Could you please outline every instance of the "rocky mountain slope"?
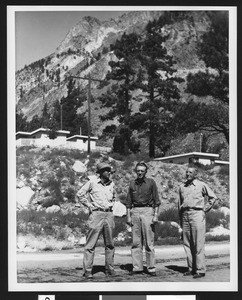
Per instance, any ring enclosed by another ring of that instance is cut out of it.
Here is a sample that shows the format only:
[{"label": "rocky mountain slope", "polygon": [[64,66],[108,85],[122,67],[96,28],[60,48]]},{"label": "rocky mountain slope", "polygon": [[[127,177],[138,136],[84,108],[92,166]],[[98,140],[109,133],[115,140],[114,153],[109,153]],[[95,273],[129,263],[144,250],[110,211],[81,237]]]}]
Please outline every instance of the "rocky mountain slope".
[{"label": "rocky mountain slope", "polygon": [[[22,112],[29,122],[36,115],[40,115],[46,102],[51,114],[53,110],[53,105],[55,101],[67,96],[68,75],[84,77],[90,74],[95,79],[103,80],[110,69],[109,62],[118,58],[110,50],[110,46],[125,33],[137,32],[141,34],[149,21],[159,18],[165,12],[161,11],[130,11],[117,18],[106,21],[101,21],[92,17],[84,17],[69,31],[54,53],[16,72],[16,107],[18,112]],[[172,24],[165,25],[162,29],[168,37],[165,46],[176,62],[175,67],[179,76],[185,79],[189,72],[195,73],[206,68],[204,62],[198,58],[196,50],[202,34],[208,30],[210,24],[208,14],[204,11],[188,11],[180,13]],[[112,146],[112,139],[105,138],[102,134],[105,127],[112,124],[119,125],[116,119],[104,121],[100,121],[100,115],[104,115],[108,112],[108,108],[102,108],[98,97],[108,89],[112,82],[100,89],[99,82],[91,81],[91,92],[94,100],[91,105],[91,125],[93,135],[99,136],[99,146]],[[167,155],[171,155],[183,152],[199,151],[199,133],[186,136],[184,140],[174,141]],[[229,160],[229,151],[222,135],[209,137],[207,151],[220,153],[221,159]],[[87,93],[88,80],[76,79],[75,84],[79,89],[81,93]],[[182,102],[189,99],[190,95],[185,93],[186,81],[179,84]],[[146,137],[140,139],[142,149],[146,152],[148,141]],[[87,105],[85,101],[77,112],[87,114]],[[133,112],[137,111],[139,104],[135,99],[132,104]],[[134,96],[138,96],[136,91]],[[176,149],[178,144],[180,148]]]},{"label": "rocky mountain slope", "polygon": [[[108,63],[111,59],[115,60],[115,56],[109,50],[110,44],[113,44],[124,32],[128,33],[133,32],[141,33],[148,22],[158,17],[164,13],[163,11],[131,11],[115,19],[111,19],[108,21],[99,21],[97,18],[87,17],[82,18],[68,33],[54,53],[16,72],[16,100],[17,110],[23,112],[26,117],[30,120],[43,109],[44,103],[47,103],[51,107],[55,100],[60,100],[62,96],[66,96],[66,75],[85,76],[90,73],[94,77],[100,79],[104,79],[106,74],[109,69]],[[194,72],[204,68],[204,63],[197,58],[196,53],[196,44],[200,37],[207,29],[209,25],[209,21],[205,12],[191,12],[186,12],[183,18],[179,19],[173,24],[165,26],[163,30],[169,35],[166,46],[170,54],[172,54],[177,62],[177,69],[180,76],[184,77],[190,72]],[[92,82],[92,93],[94,98],[102,93],[102,90],[96,90],[98,83]],[[78,80],[76,84],[80,86],[80,90],[84,89],[87,85],[87,81],[83,80]],[[94,123],[98,122],[94,106],[93,118],[95,119]],[[95,132],[99,126],[93,130],[97,136],[101,132]],[[98,102],[96,105],[101,106]]]}]

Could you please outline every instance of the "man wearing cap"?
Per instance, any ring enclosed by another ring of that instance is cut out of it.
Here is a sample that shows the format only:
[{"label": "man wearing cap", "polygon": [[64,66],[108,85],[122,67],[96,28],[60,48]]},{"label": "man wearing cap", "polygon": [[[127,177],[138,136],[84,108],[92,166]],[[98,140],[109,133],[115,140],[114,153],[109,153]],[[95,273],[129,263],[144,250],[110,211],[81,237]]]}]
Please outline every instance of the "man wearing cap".
[{"label": "man wearing cap", "polygon": [[147,178],[146,175],[148,167],[144,162],[140,162],[136,165],[135,170],[137,175],[136,179],[131,181],[129,187],[126,201],[127,213],[127,224],[132,227],[132,246],[131,250],[133,266],[133,269],[130,273],[130,275],[138,274],[143,272],[143,246],[145,247],[147,268],[147,272],[152,276],[156,276],[154,242],[154,224],[158,222],[158,210],[161,203],[159,199],[157,187],[155,181],[151,178]]},{"label": "man wearing cap", "polygon": [[[183,243],[187,258],[187,262],[189,270],[182,275],[187,276],[193,276],[194,279],[200,278],[205,276],[206,267],[205,266],[205,231],[206,233],[205,215],[212,207],[217,198],[213,191],[203,182],[197,179],[197,170],[193,167],[189,167],[186,171],[186,180],[179,188],[179,194],[178,207],[182,230],[183,230]],[[207,203],[204,199],[208,199]]]},{"label": "man wearing cap", "polygon": [[[77,193],[77,197],[82,203],[88,207],[90,213],[88,222],[89,228],[87,235],[86,244],[84,250],[83,264],[84,274],[85,278],[92,279],[92,269],[96,244],[101,233],[103,234],[103,236],[105,247],[105,263],[106,275],[115,275],[114,268],[114,249],[113,232],[115,224],[114,223],[114,216],[112,212],[112,208],[115,200],[115,194],[114,183],[110,179],[111,169],[110,165],[103,163],[97,164],[97,172],[99,176],[98,180],[92,181],[88,181]],[[82,197],[89,193],[89,201]]]}]

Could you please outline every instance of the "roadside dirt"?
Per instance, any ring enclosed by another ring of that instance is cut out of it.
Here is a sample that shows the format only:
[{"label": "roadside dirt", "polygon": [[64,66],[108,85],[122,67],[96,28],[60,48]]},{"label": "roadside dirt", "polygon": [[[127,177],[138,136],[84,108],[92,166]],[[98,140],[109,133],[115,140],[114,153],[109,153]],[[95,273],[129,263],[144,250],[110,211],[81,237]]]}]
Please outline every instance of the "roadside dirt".
[{"label": "roadside dirt", "polygon": [[[182,246],[156,246],[156,263],[157,277],[152,277],[145,273],[133,276],[128,275],[132,267],[132,264],[130,247],[124,247],[116,248],[115,253],[115,265],[116,277],[110,277],[104,275],[104,268],[105,256],[103,247],[96,248],[93,271],[94,274],[92,282],[180,282],[230,282],[230,247],[229,243],[214,243],[212,244],[207,244],[205,249],[206,253],[206,258],[207,272],[205,277],[198,279],[194,279],[190,276],[184,278],[183,274],[187,269],[186,257]],[[72,251],[48,252],[42,253],[17,253],[17,283],[56,283],[85,282],[89,281],[83,277],[82,258],[83,260],[83,249]]]}]

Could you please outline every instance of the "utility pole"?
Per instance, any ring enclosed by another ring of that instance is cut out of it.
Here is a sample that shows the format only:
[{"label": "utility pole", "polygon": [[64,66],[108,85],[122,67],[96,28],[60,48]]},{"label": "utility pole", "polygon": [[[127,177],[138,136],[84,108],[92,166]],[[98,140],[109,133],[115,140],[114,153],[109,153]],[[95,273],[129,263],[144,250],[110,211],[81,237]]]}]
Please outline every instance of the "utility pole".
[{"label": "utility pole", "polygon": [[69,77],[74,78],[85,80],[88,80],[88,143],[87,154],[90,155],[91,150],[90,145],[91,127],[91,82],[93,81],[104,82],[106,81],[97,79],[91,77],[90,72],[87,77],[71,76]]},{"label": "utility pole", "polygon": [[60,114],[61,124],[61,131],[62,129],[62,125],[63,121],[62,120],[62,104],[60,104],[60,110],[61,116]]},{"label": "utility pole", "polygon": [[202,152],[202,145],[203,133],[200,133],[200,152]]}]

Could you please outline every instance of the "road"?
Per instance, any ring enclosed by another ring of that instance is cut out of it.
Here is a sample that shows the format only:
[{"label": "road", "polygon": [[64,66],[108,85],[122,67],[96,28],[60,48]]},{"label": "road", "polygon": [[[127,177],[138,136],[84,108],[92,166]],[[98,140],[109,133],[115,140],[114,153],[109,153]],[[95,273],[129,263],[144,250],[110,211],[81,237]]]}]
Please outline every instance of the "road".
[{"label": "road", "polygon": [[[194,279],[190,276],[185,278],[183,274],[187,269],[186,258],[182,245],[166,246],[156,246],[156,259],[157,277],[151,277],[147,274],[140,274],[131,277],[128,273],[132,266],[131,254],[130,247],[120,247],[115,249],[115,269],[118,276],[112,277],[106,277],[104,273],[104,263],[105,259],[103,247],[97,247],[96,249],[93,272],[94,276],[92,281],[97,282],[159,282],[185,282],[189,281],[216,282],[230,282],[230,243],[219,242],[217,243],[210,243],[205,246],[207,271],[205,278]],[[83,256],[83,249],[77,249],[74,251],[68,251],[33,253],[17,253],[17,279],[18,283],[43,283],[52,282],[57,283],[84,282],[88,281],[83,276],[82,262]]]}]

